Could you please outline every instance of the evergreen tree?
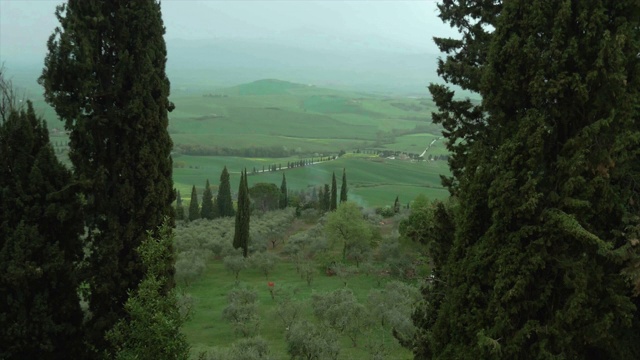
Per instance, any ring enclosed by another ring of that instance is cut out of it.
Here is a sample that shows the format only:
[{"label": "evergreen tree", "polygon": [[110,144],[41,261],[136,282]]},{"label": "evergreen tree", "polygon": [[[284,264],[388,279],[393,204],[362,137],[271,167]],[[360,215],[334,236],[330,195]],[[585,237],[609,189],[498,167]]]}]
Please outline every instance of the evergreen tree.
[{"label": "evergreen tree", "polygon": [[249,191],[247,181],[246,169],[241,175],[241,176],[238,194],[238,207],[235,220],[235,231],[234,236],[233,245],[234,249],[243,248],[243,255],[246,259],[248,255],[248,246],[250,234],[250,206]]},{"label": "evergreen tree", "polygon": [[394,202],[394,206],[393,207],[394,213],[399,213],[400,209],[400,207],[399,196],[397,196]]},{"label": "evergreen tree", "polygon": [[325,199],[324,192],[324,187],[322,186],[320,186],[318,192],[317,197],[318,195],[317,205],[318,203],[318,209],[322,211],[323,211],[327,210],[324,208],[325,204],[324,199]]},{"label": "evergreen tree", "polygon": [[205,188],[203,195],[201,208],[200,217],[204,219],[210,219],[208,220],[214,219],[215,215],[214,208],[213,196],[211,190],[209,181],[207,178]]},{"label": "evergreen tree", "polygon": [[19,112],[12,108],[0,124],[0,274],[0,359],[58,359],[83,357],[83,315],[79,305],[77,264],[82,258],[83,245],[80,239],[83,229],[83,221],[79,199],[69,171],[56,158],[50,142],[45,122],[36,116],[30,100],[26,109]]},{"label": "evergreen tree", "polygon": [[346,174],[346,170],[347,169],[343,168],[342,182],[340,196],[340,203],[348,201],[347,200],[347,196],[348,190],[347,185]]},{"label": "evergreen tree", "polygon": [[335,174],[335,172],[333,172],[332,179],[331,191],[330,196],[330,205],[329,210],[331,211],[335,211],[337,207],[337,184]]},{"label": "evergreen tree", "polygon": [[286,179],[285,174],[283,173],[281,186],[280,189],[281,194],[280,199],[280,208],[283,209],[287,207],[288,205],[288,195]]},{"label": "evergreen tree", "polygon": [[[90,267],[87,271],[90,317],[89,322],[93,345],[99,350],[107,346],[103,336],[125,313],[124,307],[129,291],[135,291],[146,270],[135,250],[147,236],[147,231],[156,232],[166,216],[173,218],[172,142],[168,132],[168,112],[174,108],[168,99],[170,87],[165,72],[166,48],[163,36],[165,31],[159,3],[154,0],[143,0],[132,2],[71,0],[58,7],[56,14],[60,24],[48,41],[48,52],[40,82],[44,87],[46,101],[52,106],[70,134],[69,154],[76,176],[85,186],[84,192],[87,202],[83,209],[87,219]],[[173,273],[173,265],[168,263],[165,267],[169,273]]]},{"label": "evergreen tree", "polygon": [[185,214],[184,207],[182,203],[182,199],[179,190],[176,191],[177,194],[176,197],[176,219],[179,220],[184,220],[185,218]]},{"label": "evergreen tree", "polygon": [[192,186],[191,198],[189,206],[188,217],[189,221],[193,221],[199,219],[200,217],[200,207],[198,202],[198,198],[197,191],[195,187],[195,185]]},{"label": "evergreen tree", "polygon": [[328,184],[324,184],[323,194],[322,203],[322,208],[325,212],[330,210],[331,202],[331,192],[330,188]]},{"label": "evergreen tree", "polygon": [[[561,358],[636,359],[640,357],[639,302],[624,271],[630,261],[637,261],[638,214],[637,191],[630,180],[638,177],[640,129],[637,124],[640,101],[640,4],[636,0],[603,2],[534,0],[504,2],[491,35],[486,37],[463,37],[459,48],[466,52],[458,61],[474,52],[484,55],[460,67],[439,65],[445,79],[482,94],[482,106],[473,110],[436,92],[440,120],[445,120],[445,135],[454,150],[451,165],[454,177],[448,184],[459,199],[453,240],[444,235],[432,240],[444,253],[437,256],[439,262],[445,259],[434,285],[424,288],[425,301],[414,318],[420,330],[414,345],[416,358],[441,359],[459,358],[532,359]],[[499,7],[493,1],[455,9],[449,2],[439,6],[444,17],[458,26],[476,26],[465,17],[490,14]]]},{"label": "evergreen tree", "polygon": [[138,250],[143,262],[148,269],[137,290],[130,296],[125,305],[125,309],[128,315],[128,319],[120,319],[113,328],[107,334],[107,338],[113,345],[115,349],[113,359],[146,359],[150,360],[161,359],[189,359],[189,345],[185,336],[181,331],[181,327],[185,319],[179,312],[177,294],[173,288],[168,294],[163,291],[172,281],[165,272],[162,265],[174,257],[172,244],[175,241],[169,224],[165,223],[160,229],[157,239],[150,237],[141,244]]},{"label": "evergreen tree", "polygon": [[229,217],[235,215],[235,211],[233,205],[233,200],[231,196],[230,176],[225,165],[220,176],[220,184],[218,190],[218,194],[216,200],[218,206],[218,210],[219,216],[224,217]]}]

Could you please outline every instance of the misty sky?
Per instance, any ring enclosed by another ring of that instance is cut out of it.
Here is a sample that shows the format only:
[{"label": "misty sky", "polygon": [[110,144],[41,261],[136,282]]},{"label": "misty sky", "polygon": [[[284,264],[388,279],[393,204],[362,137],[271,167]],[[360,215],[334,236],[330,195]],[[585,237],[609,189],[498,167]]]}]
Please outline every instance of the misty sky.
[{"label": "misty sky", "polygon": [[[373,0],[347,1],[335,0],[313,1],[298,0],[278,1],[273,0],[227,1],[163,0],[162,5],[163,16],[167,30],[166,39],[260,39],[268,42],[301,44],[306,38],[312,43],[316,41],[338,42],[405,52],[438,52],[431,39],[435,35],[452,35],[456,33],[436,17],[435,1],[379,1]],[[61,2],[56,0],[0,0],[0,61],[5,61],[10,68],[15,63],[28,62],[41,63],[46,51],[46,41],[57,23],[54,14],[55,7]]]}]

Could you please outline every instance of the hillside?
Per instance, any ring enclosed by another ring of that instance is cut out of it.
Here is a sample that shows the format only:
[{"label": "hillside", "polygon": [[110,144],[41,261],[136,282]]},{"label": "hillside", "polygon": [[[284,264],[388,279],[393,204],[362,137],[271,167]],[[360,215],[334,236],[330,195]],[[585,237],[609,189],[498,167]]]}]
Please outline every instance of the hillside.
[{"label": "hillside", "polygon": [[[388,204],[398,195],[406,202],[423,192],[434,198],[446,198],[447,192],[441,187],[439,175],[449,173],[445,161],[419,162],[385,159],[370,154],[379,151],[407,153],[417,156],[433,143],[425,157],[447,154],[442,141],[437,141],[441,136],[440,127],[431,123],[430,114],[434,109],[433,103],[426,98],[389,97],[337,90],[273,79],[264,79],[195,96],[175,97],[176,108],[170,115],[170,131],[174,144],[174,181],[183,195],[188,194],[192,184],[200,189],[208,178],[214,185],[225,164],[231,172],[232,188],[237,188],[238,174],[244,168],[258,171],[250,177],[250,182],[271,182],[279,184],[282,176],[281,171],[261,173],[263,167],[273,165],[284,167],[290,162],[338,154],[342,151],[348,155],[337,160],[308,167],[285,170],[290,189],[300,190],[330,182],[332,172],[341,173],[343,168],[347,169],[352,193],[363,205],[380,206]],[[353,156],[358,151],[367,151],[369,155]]]},{"label": "hillside", "polygon": [[[333,161],[308,167],[285,170],[290,190],[300,190],[330,182],[332,172],[341,173],[343,168],[347,168],[352,198],[367,206],[386,206],[398,196],[405,202],[422,193],[432,198],[444,198],[448,194],[440,183],[440,174],[449,174],[446,162],[439,157],[448,153],[441,139],[441,128],[431,123],[430,114],[434,109],[433,102],[425,98],[391,97],[331,89],[273,79],[266,79],[222,89],[209,93],[171,98],[177,107],[170,115],[169,130],[174,143],[174,183],[184,196],[188,195],[193,184],[201,191],[207,178],[215,186],[223,167],[227,166],[231,173],[232,189],[236,190],[240,171],[244,168],[258,171],[250,176],[250,183],[263,182],[281,183],[281,171],[261,173],[262,168],[274,165],[285,167],[288,162],[336,155],[342,151],[347,155]],[[64,159],[68,140],[59,122],[50,118],[49,129],[60,129],[51,135],[57,154]],[[438,161],[414,161],[382,158],[374,154],[381,151],[419,155],[428,147],[424,159],[438,157]]]}]

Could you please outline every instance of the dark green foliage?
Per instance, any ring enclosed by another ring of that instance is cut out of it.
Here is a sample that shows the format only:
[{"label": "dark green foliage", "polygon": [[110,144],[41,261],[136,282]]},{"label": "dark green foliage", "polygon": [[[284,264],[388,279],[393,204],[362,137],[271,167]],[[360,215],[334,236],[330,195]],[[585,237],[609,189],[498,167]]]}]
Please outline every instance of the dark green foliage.
[{"label": "dark green foliage", "polygon": [[324,211],[328,211],[330,210],[331,202],[331,193],[330,188],[328,184],[324,184],[324,188],[322,194],[322,210]]},{"label": "dark green foliage", "polygon": [[288,196],[287,186],[285,174],[283,172],[282,184],[281,182],[280,193],[280,202],[279,206],[281,210],[287,207],[289,203]]},{"label": "dark green foliage", "polygon": [[153,238],[149,233],[149,238],[142,243],[138,249],[141,259],[147,270],[143,279],[136,290],[131,292],[125,306],[128,317],[120,320],[107,334],[107,339],[112,343],[114,350],[113,359],[188,359],[190,347],[181,331],[181,326],[185,320],[179,311],[176,291],[172,289],[168,293],[164,289],[171,286],[172,281],[165,271],[165,264],[174,258],[173,249],[174,238],[171,227],[166,223],[159,229],[158,238]]},{"label": "dark green foliage", "polygon": [[336,181],[335,172],[333,172],[332,177],[332,181],[330,199],[330,205],[329,210],[331,211],[335,211],[337,207],[337,185]]},{"label": "dark green foliage", "polygon": [[[502,7],[502,0],[480,0],[471,5],[450,1],[445,1],[438,5],[441,19],[461,32],[461,39],[435,37],[434,41],[441,51],[447,54],[446,59],[438,61],[438,73],[445,81],[456,85],[465,90],[478,93],[480,89],[480,81],[487,56],[489,43],[492,36],[490,29],[495,26],[495,21]],[[440,112],[431,114],[433,122],[441,124],[444,128],[443,135],[448,139],[447,148],[451,153],[448,160],[453,178],[443,178],[443,182],[455,195],[458,182],[462,176],[462,171],[473,172],[475,168],[465,168],[466,161],[474,161],[478,154],[468,159],[471,150],[476,142],[484,139],[483,131],[486,127],[482,106],[467,99],[453,100],[454,92],[445,85],[429,84],[429,90]]]},{"label": "dark green foliage", "polygon": [[79,304],[77,263],[82,259],[82,243],[80,239],[83,229],[81,205],[69,172],[55,157],[44,121],[36,117],[32,104],[28,101],[27,109],[20,112],[11,110],[0,126],[0,359],[48,359],[81,358],[84,353],[82,321],[83,317]]},{"label": "dark green foliage", "polygon": [[238,194],[238,208],[236,213],[235,226],[235,230],[233,242],[233,246],[235,249],[242,248],[244,257],[248,257],[248,248],[250,233],[250,206],[249,191],[247,181],[246,169],[241,175]]},{"label": "dark green foliage", "polygon": [[189,221],[193,221],[196,220],[200,218],[200,213],[198,199],[197,191],[195,187],[195,185],[193,185],[191,194],[191,198],[189,206],[189,210],[188,215]]},{"label": "dark green foliage", "polygon": [[324,206],[325,204],[324,199],[325,199],[323,187],[321,185],[316,195],[316,189],[314,186],[313,190],[312,197],[312,201],[314,197],[317,197],[317,208],[322,211],[325,211]]},{"label": "dark green foliage", "polygon": [[203,196],[200,214],[201,218],[210,220],[215,218],[214,206],[213,197],[208,179],[207,179]]},{"label": "dark green foliage", "polygon": [[271,183],[257,183],[249,189],[249,194],[256,210],[265,211],[275,210],[279,208],[280,204],[281,192],[275,184]]},{"label": "dark green foliage", "polygon": [[[439,68],[445,80],[482,94],[481,108],[453,100],[443,87],[430,87],[440,111],[433,119],[442,122],[454,157],[450,162],[454,177],[449,183],[460,204],[452,211],[438,204],[427,212],[427,225],[406,228],[426,231],[418,237],[430,247],[434,261],[434,281],[423,289],[425,300],[413,319],[420,330],[414,345],[416,358],[433,359],[551,359],[640,359],[640,324],[637,307],[639,300],[631,297],[633,289],[623,270],[638,259],[637,240],[639,224],[635,181],[638,177],[640,85],[640,4],[636,1],[535,1],[485,2],[463,5],[446,1],[440,7],[442,18],[467,32],[461,41],[439,41],[442,50],[461,50]],[[482,25],[493,25],[495,33],[488,35]],[[476,16],[478,26],[467,18]]]},{"label": "dark green foliage", "polygon": [[233,200],[231,196],[230,177],[227,169],[225,165],[220,176],[220,184],[218,190],[218,194],[216,200],[218,211],[219,216],[224,217],[235,216],[235,211],[233,205]]},{"label": "dark green foliage", "polygon": [[394,202],[393,211],[394,213],[398,213],[400,211],[400,207],[399,196],[397,196]]},{"label": "dark green foliage", "polygon": [[176,191],[176,215],[176,220],[184,220],[185,218],[185,214],[184,207],[182,203],[182,200],[181,195],[179,191]]},{"label": "dark green foliage", "polygon": [[347,169],[343,168],[342,182],[340,196],[340,203],[348,201],[347,200],[347,196],[348,190],[346,176],[346,170]]},{"label": "dark green foliage", "polygon": [[[172,178],[171,141],[168,131],[168,112],[174,107],[168,100],[170,87],[165,72],[166,50],[160,4],[153,0],[144,0],[132,2],[71,0],[59,7],[56,13],[60,24],[48,41],[48,52],[40,82],[44,87],[46,101],[52,106],[70,134],[69,154],[76,176],[85,186],[84,192],[87,202],[84,208],[89,232],[90,267],[86,272],[89,283],[92,343],[99,349],[105,347],[104,335],[125,313],[124,307],[129,291],[135,290],[143,277],[145,270],[135,250],[147,236],[147,231],[156,231],[166,216],[173,218],[172,204],[174,197]],[[167,272],[173,268],[167,263]]]}]

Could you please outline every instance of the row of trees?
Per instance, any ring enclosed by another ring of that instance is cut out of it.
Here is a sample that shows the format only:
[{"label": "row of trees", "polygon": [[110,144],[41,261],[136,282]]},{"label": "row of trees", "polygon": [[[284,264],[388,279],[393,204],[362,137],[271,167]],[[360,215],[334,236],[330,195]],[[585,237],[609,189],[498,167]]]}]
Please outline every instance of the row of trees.
[{"label": "row of trees", "polygon": [[[307,159],[303,159],[295,161],[288,161],[286,165],[286,169],[290,169],[298,167],[302,167],[323,162],[334,160],[338,157],[334,156],[329,156],[327,157],[321,157],[317,159],[315,158]],[[261,172],[269,172],[280,171],[283,167],[281,163],[276,164],[272,164],[265,166],[263,165]],[[255,167],[253,167],[251,174],[256,174],[261,171]]]},{"label": "row of trees", "polygon": [[239,149],[212,145],[186,144],[182,143],[175,146],[175,151],[176,155],[209,156],[233,156],[253,158],[282,158],[299,155],[298,151],[280,146],[239,148]]},{"label": "row of trees", "polygon": [[[0,359],[54,358],[187,358],[188,346],[180,332],[181,317],[177,316],[173,294],[173,254],[171,236],[174,197],[171,160],[172,143],[167,131],[168,113],[174,106],[169,101],[169,82],[165,73],[166,53],[160,3],[150,0],[123,3],[119,2],[69,1],[57,8],[56,15],[60,23],[47,43],[48,52],[40,82],[44,88],[45,99],[54,109],[69,133],[69,155],[73,173],[55,159],[45,123],[36,116],[29,102],[24,110],[17,107],[9,89],[2,89],[3,117],[0,126],[0,270]],[[80,299],[87,304],[87,309],[80,309]]]},{"label": "row of trees", "polygon": [[217,196],[214,199],[209,180],[206,181],[202,202],[200,206],[195,185],[192,186],[191,199],[189,206],[188,213],[185,214],[181,196],[179,191],[177,191],[176,208],[176,219],[193,221],[201,218],[210,220],[221,217],[230,217],[235,215],[235,210],[233,204],[233,199],[231,194],[230,181],[230,177],[226,165],[222,171],[220,177],[220,182],[218,188]]},{"label": "row of trees", "polygon": [[457,98],[447,85],[433,84],[428,87],[438,108],[432,119],[445,127],[452,177],[443,180],[456,200],[452,204],[436,203],[419,212],[406,233],[431,248],[434,280],[423,288],[424,299],[413,319],[420,331],[410,345],[417,359],[583,359],[640,359],[640,289],[638,236],[640,228],[638,192],[640,140],[640,3],[635,0],[597,1],[486,1],[467,2],[445,1],[438,5],[441,19],[460,31],[460,38],[435,38],[436,43],[447,56],[439,62],[439,72],[448,83],[481,95],[481,104]]},{"label": "row of trees", "polygon": [[343,169],[342,180],[339,195],[338,192],[337,181],[334,171],[332,175],[331,186],[329,184],[325,184],[322,186],[300,191],[291,195],[291,204],[296,207],[298,212],[299,212],[305,209],[315,208],[323,212],[334,211],[340,203],[346,202],[348,198],[348,188],[346,174],[346,169]]},{"label": "row of trees", "polygon": [[[322,211],[333,211],[337,208],[337,204],[347,201],[348,191],[346,175],[346,169],[343,169],[342,182],[339,195],[335,171],[332,175],[331,187],[327,184],[318,189],[314,187],[309,193],[305,192],[290,193],[287,187],[286,177],[283,173],[280,189],[273,183],[256,183],[248,189],[250,209],[258,210],[262,212],[285,208],[292,205],[299,209],[308,208],[316,208]],[[194,184],[192,188],[191,199],[187,215],[185,212],[179,192],[176,204],[176,219],[193,221],[200,218],[209,219],[214,219],[219,217],[235,215],[229,184],[229,175],[225,166],[221,175],[217,198],[213,198],[208,179],[206,184],[201,203],[199,203],[197,191]]]}]

